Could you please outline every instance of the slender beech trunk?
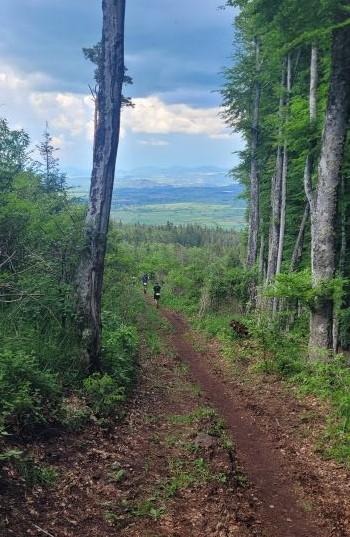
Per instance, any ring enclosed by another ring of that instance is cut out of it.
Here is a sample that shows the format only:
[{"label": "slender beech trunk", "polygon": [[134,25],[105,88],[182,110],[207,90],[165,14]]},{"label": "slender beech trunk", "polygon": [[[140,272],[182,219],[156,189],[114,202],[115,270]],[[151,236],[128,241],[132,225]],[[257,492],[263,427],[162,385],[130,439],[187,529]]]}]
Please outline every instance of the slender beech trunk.
[{"label": "slender beech trunk", "polygon": [[254,97],[251,140],[251,159],[250,182],[250,202],[249,223],[248,238],[247,259],[246,264],[249,268],[253,266],[257,259],[258,242],[259,222],[259,177],[257,153],[259,133],[258,134],[259,124],[260,95],[261,91],[259,78],[260,64],[260,46],[258,38],[255,38],[256,66],[256,76],[254,92]]},{"label": "slender beech trunk", "polygon": [[[313,285],[317,286],[322,282],[327,282],[335,276],[336,260],[335,241],[338,189],[345,142],[350,110],[350,32],[348,26],[334,31],[332,42],[332,68],[320,160],[318,170],[318,184],[316,192],[312,197],[313,208],[312,213],[312,269]],[[318,349],[332,349],[333,300],[328,297],[320,297],[315,303],[311,313],[309,346],[311,359],[318,358]]]},{"label": "slender beech trunk", "polygon": [[309,218],[310,210],[309,202],[307,202],[304,211],[301,223],[299,228],[299,232],[296,240],[292,256],[290,267],[290,272],[294,272],[299,266],[302,257],[306,227]]},{"label": "slender beech trunk", "polygon": [[[287,186],[288,164],[288,146],[286,138],[284,141],[283,154],[282,176],[281,179],[282,183],[281,188],[281,200],[280,221],[279,238],[277,259],[276,270],[276,274],[280,273],[281,269],[283,254],[285,232],[286,210]],[[286,93],[285,107],[288,107],[290,98],[292,79],[291,81],[292,73],[292,66],[291,53],[289,53],[287,59],[287,66]],[[287,110],[286,112],[285,123],[287,120]]]},{"label": "slender beech trunk", "polygon": [[[312,176],[314,165],[314,159],[313,154],[315,142],[311,140],[306,160],[304,172],[304,182],[306,194],[308,200],[305,206],[304,212],[292,256],[290,268],[290,271],[295,271],[298,267],[300,263],[302,255],[304,243],[305,231],[309,216],[312,211],[313,205],[312,180]],[[309,108],[309,115],[310,127],[313,128],[317,119],[317,97],[318,75],[318,47],[313,43],[311,50],[310,75]]]},{"label": "slender beech trunk", "polygon": [[96,103],[96,126],[93,155],[93,165],[88,208],[85,225],[85,245],[77,275],[78,308],[83,340],[83,346],[88,366],[91,371],[100,369],[101,337],[101,302],[104,266],[108,229],[115,171],[115,167],[119,138],[123,80],[124,74],[124,36],[125,0],[102,0],[103,19],[101,80]]},{"label": "slender beech trunk", "polygon": [[[338,272],[341,277],[344,277],[346,254],[347,245],[346,226],[346,206],[345,197],[346,193],[344,175],[342,175],[340,182],[340,193],[339,206],[340,226],[341,236],[339,257]],[[341,344],[340,339],[340,334],[339,317],[336,305],[334,305],[333,314],[333,351],[334,353],[338,352],[339,344]]]},{"label": "slender beech trunk", "polygon": [[268,260],[267,275],[266,279],[268,283],[272,281],[276,273],[280,228],[281,206],[282,173],[283,167],[283,153],[281,143],[280,143],[282,135],[282,118],[284,103],[284,94],[286,74],[285,61],[282,68],[281,87],[281,93],[279,105],[280,126],[279,133],[279,139],[277,148],[275,173],[272,179],[271,190],[271,211],[272,209],[269,238],[269,247]]},{"label": "slender beech trunk", "polygon": [[[304,184],[306,196],[310,207],[311,223],[311,252],[313,249],[313,237],[314,229],[313,220],[315,216],[315,196],[312,185],[312,176],[314,168],[314,155],[315,141],[313,138],[313,130],[315,126],[317,118],[317,97],[318,75],[318,47],[313,43],[311,51],[310,74],[309,108],[309,119],[312,135],[312,139],[310,140],[308,153],[306,159],[304,171]],[[311,266],[313,262],[313,258],[311,255]]]},{"label": "slender beech trunk", "polygon": [[262,228],[262,224],[261,222],[260,241],[259,260],[259,273],[262,281],[265,277],[264,252],[265,246],[265,241],[264,234]]},{"label": "slender beech trunk", "polygon": [[341,198],[340,203],[340,209],[341,241],[339,257],[339,272],[343,277],[345,270],[345,265],[347,246],[346,221],[347,212],[346,210],[347,206],[345,198],[347,194],[345,186],[345,180],[344,175],[341,176],[340,191]]}]

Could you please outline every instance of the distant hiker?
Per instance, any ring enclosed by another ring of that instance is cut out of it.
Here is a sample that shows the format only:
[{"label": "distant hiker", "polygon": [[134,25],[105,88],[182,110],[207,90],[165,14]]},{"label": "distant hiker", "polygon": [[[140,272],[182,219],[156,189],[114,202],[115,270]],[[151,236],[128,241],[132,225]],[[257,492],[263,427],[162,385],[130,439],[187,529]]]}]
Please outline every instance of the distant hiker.
[{"label": "distant hiker", "polygon": [[154,298],[156,305],[157,309],[159,308],[159,304],[160,296],[161,287],[158,282],[154,286]]},{"label": "distant hiker", "polygon": [[142,276],[142,280],[144,292],[145,295],[147,292],[147,287],[149,279],[149,277],[147,273],[146,273]]}]

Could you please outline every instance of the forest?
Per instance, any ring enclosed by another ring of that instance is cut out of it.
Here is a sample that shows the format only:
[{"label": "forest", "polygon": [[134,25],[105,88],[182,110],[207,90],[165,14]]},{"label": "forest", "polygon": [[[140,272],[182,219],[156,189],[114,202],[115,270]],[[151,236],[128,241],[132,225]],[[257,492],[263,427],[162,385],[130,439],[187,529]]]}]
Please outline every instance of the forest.
[{"label": "forest", "polygon": [[[220,537],[342,537],[350,535],[349,479],[350,475],[350,188],[350,29],[350,2],[346,0],[228,0],[223,8],[231,13],[233,53],[223,75],[220,116],[230,130],[244,139],[244,148],[229,175],[239,179],[247,207],[245,226],[207,225],[206,215],[181,224],[173,223],[171,211],[167,224],[127,223],[121,221],[113,183],[118,180],[118,159],[123,112],[134,104],[123,94],[132,82],[124,63],[125,0],[102,0],[102,40],[83,54],[94,66],[94,133],[91,187],[87,200],[71,189],[48,124],[39,143],[4,117],[0,121],[0,531],[4,537],[28,535],[55,537],[85,536]],[[153,188],[144,195],[151,207]],[[161,287],[159,308],[156,286]]]}]

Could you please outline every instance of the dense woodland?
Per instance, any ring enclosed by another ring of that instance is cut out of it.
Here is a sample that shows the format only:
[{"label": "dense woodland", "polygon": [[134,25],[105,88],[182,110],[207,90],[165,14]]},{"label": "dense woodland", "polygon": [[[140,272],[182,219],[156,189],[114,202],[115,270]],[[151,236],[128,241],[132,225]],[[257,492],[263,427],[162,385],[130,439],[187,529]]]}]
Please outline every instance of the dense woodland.
[{"label": "dense woodland", "polygon": [[[235,23],[233,65],[225,70],[226,83],[222,91],[224,117],[230,126],[244,135],[247,143],[234,174],[245,186],[249,205],[247,229],[240,233],[195,225],[132,226],[109,221],[125,71],[121,40],[112,41],[110,32],[122,33],[120,12],[116,18],[104,13],[104,32],[100,52],[112,65],[97,58],[96,122],[92,186],[88,210],[72,195],[60,167],[48,128],[37,150],[41,160],[33,160],[33,148],[25,130],[13,130],[5,119],[0,120],[0,344],[0,478],[25,474],[31,483],[47,484],[56,478],[49,468],[39,466],[22,446],[35,441],[42,431],[77,431],[93,418],[104,424],[115,415],[135,383],[140,341],[152,348],[156,343],[151,322],[156,313],[144,300],[139,279],[145,271],[162,285],[162,303],[183,313],[208,339],[215,338],[228,359],[251,365],[255,371],[289,379],[300,391],[328,399],[332,413],[323,452],[345,463],[350,461],[350,375],[348,367],[350,304],[349,268],[350,150],[348,135],[350,103],[350,3],[336,0],[282,0],[231,0],[226,8],[239,7]],[[251,344],[249,350],[229,324],[234,319],[248,329]],[[105,90],[112,79],[113,94]],[[109,20],[120,24],[111,28]],[[114,53],[119,61],[113,64]]]},{"label": "dense woodland", "polygon": [[[238,44],[233,67],[226,70],[226,85],[223,91],[226,121],[245,136],[247,148],[241,156],[241,164],[236,171],[246,186],[250,205],[246,267],[256,266],[258,271],[257,285],[264,290],[269,285],[273,312],[284,311],[301,303],[310,309],[309,356],[319,359],[321,350],[346,348],[348,344],[349,294],[347,281],[348,249],[348,192],[349,148],[348,129],[350,98],[350,64],[349,3],[340,1],[309,1],[305,3],[291,0],[280,2],[257,0],[252,2],[234,1],[228,3],[240,9],[235,26],[235,40]],[[258,295],[262,293],[256,289],[252,293],[253,302],[260,302]]]}]

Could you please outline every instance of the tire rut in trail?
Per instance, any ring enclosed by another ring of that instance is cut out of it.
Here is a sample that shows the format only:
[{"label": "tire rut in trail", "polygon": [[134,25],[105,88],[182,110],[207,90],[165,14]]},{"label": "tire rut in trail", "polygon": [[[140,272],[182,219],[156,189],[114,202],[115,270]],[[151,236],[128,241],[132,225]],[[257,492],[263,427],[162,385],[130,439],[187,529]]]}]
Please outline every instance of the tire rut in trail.
[{"label": "tire rut in trail", "polygon": [[251,418],[246,406],[247,402],[241,399],[240,396],[226,390],[223,381],[212,370],[202,355],[194,350],[192,344],[185,339],[189,328],[181,316],[172,311],[162,310],[163,314],[176,331],[170,337],[171,342],[180,359],[189,365],[194,379],[202,388],[210,404],[214,406],[224,419],[236,445],[238,459],[251,483],[256,487],[261,505],[261,517],[263,525],[263,529],[268,537],[325,537],[330,535],[298,503],[297,497],[293,490],[296,486],[289,474],[288,470],[278,451],[278,447],[274,445],[266,433],[262,432]]}]

